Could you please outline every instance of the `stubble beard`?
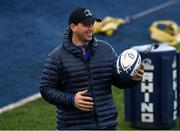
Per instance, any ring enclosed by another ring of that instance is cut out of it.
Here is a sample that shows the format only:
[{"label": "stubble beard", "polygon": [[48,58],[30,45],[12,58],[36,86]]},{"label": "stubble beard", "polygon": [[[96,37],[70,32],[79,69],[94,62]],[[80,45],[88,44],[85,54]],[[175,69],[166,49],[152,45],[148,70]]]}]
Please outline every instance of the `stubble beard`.
[{"label": "stubble beard", "polygon": [[83,35],[82,37],[81,35],[81,39],[84,43],[88,43],[92,40],[92,36]]}]

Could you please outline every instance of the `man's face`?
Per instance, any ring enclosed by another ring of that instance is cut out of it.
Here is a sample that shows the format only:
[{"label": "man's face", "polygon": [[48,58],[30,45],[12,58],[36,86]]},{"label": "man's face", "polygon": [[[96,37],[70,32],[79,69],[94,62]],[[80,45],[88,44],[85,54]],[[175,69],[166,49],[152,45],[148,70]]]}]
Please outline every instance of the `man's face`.
[{"label": "man's face", "polygon": [[74,24],[73,28],[70,28],[73,30],[73,34],[81,41],[84,42],[88,42],[92,40],[93,32],[93,23],[91,24],[87,24],[79,23],[75,25]]}]

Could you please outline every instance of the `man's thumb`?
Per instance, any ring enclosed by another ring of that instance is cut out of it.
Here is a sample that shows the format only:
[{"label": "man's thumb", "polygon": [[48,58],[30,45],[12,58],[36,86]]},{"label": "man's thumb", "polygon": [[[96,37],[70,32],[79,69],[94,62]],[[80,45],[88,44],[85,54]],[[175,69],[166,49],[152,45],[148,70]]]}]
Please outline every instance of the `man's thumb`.
[{"label": "man's thumb", "polygon": [[86,94],[88,90],[83,90],[85,91],[80,91],[79,94],[81,95],[85,95]]}]

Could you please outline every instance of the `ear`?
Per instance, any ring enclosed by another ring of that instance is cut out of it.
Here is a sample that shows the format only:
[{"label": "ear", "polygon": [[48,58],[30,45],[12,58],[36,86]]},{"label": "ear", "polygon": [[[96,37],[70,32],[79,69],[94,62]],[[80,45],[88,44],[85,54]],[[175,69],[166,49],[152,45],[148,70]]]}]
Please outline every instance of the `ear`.
[{"label": "ear", "polygon": [[72,22],[69,26],[72,31],[75,32],[77,29],[77,25],[73,23]]}]

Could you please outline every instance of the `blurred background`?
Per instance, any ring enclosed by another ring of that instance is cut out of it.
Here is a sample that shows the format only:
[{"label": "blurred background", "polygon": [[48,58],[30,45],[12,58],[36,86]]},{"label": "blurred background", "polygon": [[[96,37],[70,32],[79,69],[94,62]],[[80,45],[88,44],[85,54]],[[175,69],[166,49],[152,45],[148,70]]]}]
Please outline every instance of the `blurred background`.
[{"label": "blurred background", "polygon": [[[110,16],[117,18],[121,18],[138,13],[168,1],[168,0],[107,0],[46,0],[0,0],[0,77],[1,75],[0,84],[0,109],[10,104],[37,93],[39,92],[39,83],[41,75],[41,71],[45,60],[48,54],[61,43],[61,39],[64,31],[68,24],[68,18],[71,11],[78,7],[85,7],[90,9],[94,15],[100,18],[104,18]],[[112,36],[107,36],[100,34],[94,34],[98,39],[102,39],[110,43],[114,48],[118,54],[130,47],[136,45],[155,43],[150,37],[149,27],[154,21],[161,20],[172,20],[179,24],[180,22],[180,3],[166,8],[165,8],[149,15],[141,18],[119,27]],[[55,114],[54,107],[44,102],[43,100],[39,99],[39,100],[11,111],[0,114],[0,129],[55,129]],[[122,124],[121,121],[124,121],[123,114],[123,97],[122,92],[116,89],[112,89],[120,93],[115,98],[120,100],[116,102],[118,108],[121,112],[121,116],[117,116],[120,120],[118,127],[118,129],[131,129],[130,125],[127,123]],[[41,116],[41,120],[37,119]],[[20,121],[24,118],[24,122]],[[45,126],[38,126],[42,124]],[[39,107],[41,109],[35,109]],[[47,114],[47,117],[43,116]]]}]

